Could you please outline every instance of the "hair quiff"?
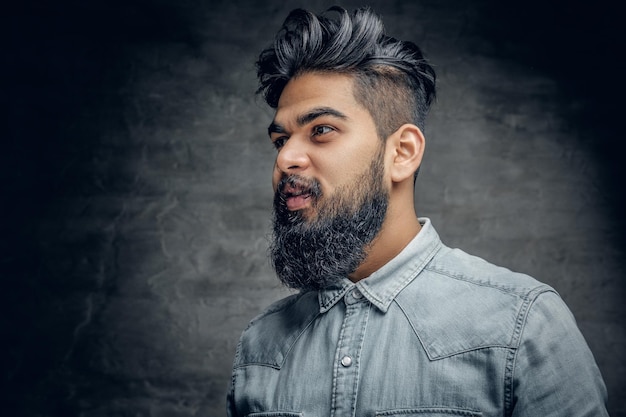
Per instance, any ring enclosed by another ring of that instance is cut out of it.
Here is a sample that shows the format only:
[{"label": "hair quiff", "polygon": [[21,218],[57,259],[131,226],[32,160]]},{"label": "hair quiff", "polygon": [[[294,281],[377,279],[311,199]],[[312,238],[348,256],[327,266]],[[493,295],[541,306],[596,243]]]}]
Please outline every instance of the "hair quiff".
[{"label": "hair quiff", "polygon": [[[281,94],[290,79],[307,72],[328,72],[348,74],[355,77],[354,92],[356,100],[368,109],[376,123],[379,135],[384,139],[404,123],[413,123],[423,129],[424,121],[435,95],[435,72],[425,59],[420,49],[413,42],[397,40],[385,34],[382,19],[367,7],[357,9],[351,14],[341,7],[335,6],[328,9],[327,14],[317,15],[302,9],[293,10],[288,16],[276,36],[273,46],[262,51],[257,62],[257,73],[259,81],[258,93],[262,93],[269,107],[276,108]],[[338,12],[336,18],[329,18],[328,12]]]}]

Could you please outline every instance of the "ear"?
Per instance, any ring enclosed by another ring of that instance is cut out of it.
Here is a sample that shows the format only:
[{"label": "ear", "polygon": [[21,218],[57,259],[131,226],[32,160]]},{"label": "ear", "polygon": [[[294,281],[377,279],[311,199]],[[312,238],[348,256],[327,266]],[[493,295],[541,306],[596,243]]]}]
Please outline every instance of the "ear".
[{"label": "ear", "polygon": [[392,156],[390,168],[390,173],[392,181],[398,183],[410,178],[413,180],[414,173],[419,167],[421,163],[424,151],[425,143],[425,139],[423,134],[417,126],[412,124],[404,124],[389,137],[387,141],[387,147]]}]

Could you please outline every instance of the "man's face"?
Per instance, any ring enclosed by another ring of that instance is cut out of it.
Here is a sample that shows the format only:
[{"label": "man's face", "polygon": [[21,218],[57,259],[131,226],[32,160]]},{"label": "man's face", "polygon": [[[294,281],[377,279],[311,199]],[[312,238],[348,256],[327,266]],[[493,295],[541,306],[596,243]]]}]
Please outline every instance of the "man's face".
[{"label": "man's face", "polygon": [[[285,193],[285,205],[289,211],[308,220],[314,219],[321,208],[330,209],[331,198],[343,200],[339,203],[344,208],[357,202],[347,200],[347,196],[341,197],[347,188],[358,186],[355,182],[370,166],[373,158],[379,153],[382,142],[378,137],[375,123],[369,112],[355,100],[353,93],[353,80],[349,75],[306,73],[289,81],[281,95],[274,120],[269,129],[270,137],[278,151],[273,174],[273,190]],[[311,189],[309,180],[317,180],[319,189]],[[278,189],[280,182],[286,178],[290,179],[282,190]]]},{"label": "man's face", "polygon": [[384,183],[384,158],[385,144],[379,139],[374,122],[368,111],[356,102],[352,93],[352,79],[345,75],[305,74],[288,82],[280,99],[274,121],[268,130],[278,152],[273,177],[275,193],[274,216],[274,239],[271,246],[272,260],[279,278],[289,286],[301,289],[317,289],[326,287],[353,273],[366,256],[367,247],[378,234],[385,217],[389,193]]}]

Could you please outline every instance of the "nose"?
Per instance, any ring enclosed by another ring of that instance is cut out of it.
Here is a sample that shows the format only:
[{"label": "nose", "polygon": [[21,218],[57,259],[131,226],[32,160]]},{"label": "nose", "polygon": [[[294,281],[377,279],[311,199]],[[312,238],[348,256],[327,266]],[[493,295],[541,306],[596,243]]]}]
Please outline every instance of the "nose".
[{"label": "nose", "polygon": [[288,139],[279,151],[276,160],[276,168],[286,174],[293,174],[300,173],[307,169],[309,165],[309,158],[305,144],[296,136],[292,136],[289,140]]}]

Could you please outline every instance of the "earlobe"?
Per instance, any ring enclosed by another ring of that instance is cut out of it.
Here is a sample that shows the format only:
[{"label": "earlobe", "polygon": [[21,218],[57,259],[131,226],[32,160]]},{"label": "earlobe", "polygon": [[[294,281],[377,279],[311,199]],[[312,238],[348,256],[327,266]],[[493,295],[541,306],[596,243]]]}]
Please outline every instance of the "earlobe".
[{"label": "earlobe", "polygon": [[388,145],[393,146],[393,159],[391,167],[391,178],[393,182],[401,182],[409,178],[413,181],[414,172],[420,167],[425,145],[425,139],[423,134],[417,126],[412,124],[404,124],[389,137]]}]

